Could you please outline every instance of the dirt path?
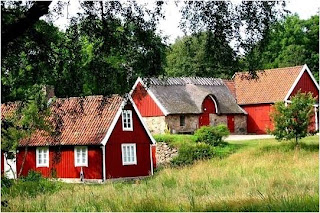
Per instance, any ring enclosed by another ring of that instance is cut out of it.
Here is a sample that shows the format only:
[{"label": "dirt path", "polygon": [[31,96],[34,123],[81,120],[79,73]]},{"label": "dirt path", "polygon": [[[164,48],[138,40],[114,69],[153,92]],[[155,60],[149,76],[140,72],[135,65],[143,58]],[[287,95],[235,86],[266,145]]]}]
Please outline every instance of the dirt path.
[{"label": "dirt path", "polygon": [[270,135],[231,135],[229,136],[224,140],[229,141],[247,140],[260,139],[274,138],[274,136]]}]

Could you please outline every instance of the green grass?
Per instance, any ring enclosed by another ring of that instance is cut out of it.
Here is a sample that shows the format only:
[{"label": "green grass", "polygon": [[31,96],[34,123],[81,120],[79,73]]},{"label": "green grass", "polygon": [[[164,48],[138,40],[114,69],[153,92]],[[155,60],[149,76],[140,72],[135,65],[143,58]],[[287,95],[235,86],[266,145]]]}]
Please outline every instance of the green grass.
[{"label": "green grass", "polygon": [[[295,149],[290,142],[278,142],[273,139],[228,142],[238,148],[235,153],[221,159],[217,158],[204,161],[199,161],[192,165],[178,168],[164,168],[151,177],[142,180],[123,182],[108,182],[102,185],[96,184],[69,184],[63,183],[59,191],[52,193],[39,194],[35,197],[24,195],[11,196],[6,194],[2,199],[8,200],[8,207],[2,207],[2,211],[298,211],[319,212],[319,139],[317,135],[303,139],[299,149]],[[174,137],[179,139],[172,139],[172,136],[165,136],[171,145],[179,145],[193,142],[192,136],[180,135]]]}]

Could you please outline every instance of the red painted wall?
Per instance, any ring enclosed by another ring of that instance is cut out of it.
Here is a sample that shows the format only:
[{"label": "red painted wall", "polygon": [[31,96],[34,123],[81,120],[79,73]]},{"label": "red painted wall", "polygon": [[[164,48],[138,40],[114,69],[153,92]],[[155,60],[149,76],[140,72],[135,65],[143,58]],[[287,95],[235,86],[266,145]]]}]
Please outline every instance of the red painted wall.
[{"label": "red painted wall", "polygon": [[227,126],[230,132],[230,133],[234,133],[235,128],[234,119],[234,115],[227,115]]},{"label": "red painted wall", "polygon": [[5,173],[4,172],[4,154],[1,150],[1,174]]},{"label": "red painted wall", "polygon": [[265,134],[268,133],[266,132],[267,128],[273,129],[273,125],[270,118],[270,112],[271,114],[273,108],[273,104],[257,104],[253,105],[245,105],[241,107],[248,113],[247,124],[247,133]]},{"label": "red painted wall", "polygon": [[[29,170],[33,170],[41,172],[43,176],[47,177],[51,177],[51,172],[54,167],[56,169],[56,173],[58,178],[80,178],[81,167],[74,167],[74,146],[61,146],[61,160],[53,167],[53,161],[54,157],[57,152],[55,150],[59,147],[49,147],[49,161],[50,159],[49,167],[42,167],[36,168],[36,147],[29,147],[28,152],[22,173],[23,177],[27,175]],[[98,146],[88,146],[88,167],[83,167],[84,177],[86,179],[102,179],[102,159],[101,148]],[[17,155],[17,174],[20,170],[23,159],[25,153],[24,148],[19,148],[19,152]]]},{"label": "red painted wall", "polygon": [[209,113],[214,114],[216,113],[215,105],[211,97],[207,96],[204,100],[202,104],[202,114],[200,114],[199,119],[199,126],[206,126],[210,125]]},{"label": "red painted wall", "polygon": [[319,92],[317,88],[311,78],[307,72],[306,70],[303,75],[301,77],[299,81],[294,89],[291,94],[290,97],[294,96],[299,90],[300,88],[301,90],[301,92],[308,93],[306,92],[311,92],[313,95],[313,97],[319,97]]},{"label": "red painted wall", "polygon": [[135,89],[131,95],[140,113],[143,117],[147,117],[162,116],[164,115],[161,110],[148,93],[146,89],[140,84],[142,83],[138,83]]},{"label": "red painted wall", "polygon": [[157,164],[156,157],[156,145],[152,145],[152,155],[153,167],[155,170],[156,166],[156,162]]},{"label": "red painted wall", "polygon": [[[127,105],[124,109],[130,109],[134,112],[132,113],[133,123],[133,131],[122,131],[122,116],[120,116],[110,137],[106,145],[106,177],[109,178],[130,177],[141,176],[146,176],[151,174],[151,166],[150,151],[151,141],[146,132],[136,113],[131,105]],[[123,143],[136,143],[137,165],[122,165],[122,157],[121,144]]]}]

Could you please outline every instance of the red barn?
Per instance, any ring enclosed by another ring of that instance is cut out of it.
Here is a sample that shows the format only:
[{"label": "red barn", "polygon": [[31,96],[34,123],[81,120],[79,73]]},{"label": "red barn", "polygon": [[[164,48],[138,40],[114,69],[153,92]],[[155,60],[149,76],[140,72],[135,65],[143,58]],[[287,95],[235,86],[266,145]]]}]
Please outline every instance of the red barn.
[{"label": "red barn", "polygon": [[[269,115],[273,108],[275,102],[283,101],[286,103],[290,103],[290,98],[296,94],[300,90],[303,92],[311,92],[313,96],[318,98],[319,94],[319,86],[306,64],[303,66],[287,67],[283,68],[271,69],[257,72],[258,79],[254,80],[248,80],[248,73],[244,72],[236,73],[233,78],[234,85],[228,85],[231,90],[235,90],[235,94],[237,102],[248,114],[247,127],[248,133],[265,134],[268,128],[272,129],[273,125]],[[314,123],[311,127],[315,130],[318,130],[318,124],[319,120],[318,107],[318,100],[314,107],[315,116],[313,118]]]},{"label": "red barn", "polygon": [[[42,132],[37,132],[33,134],[30,140],[21,140],[16,155],[16,171],[18,174],[22,166],[24,157],[27,156],[21,173],[24,177],[31,170],[40,171],[44,177],[55,177],[63,179],[78,179],[82,176],[85,179],[98,180],[103,180],[111,178],[124,178],[148,176],[153,174],[153,167],[155,164],[155,141],[148,130],[135,104],[130,97],[125,99],[117,95],[112,95],[111,97],[95,96],[67,98],[58,98],[51,106],[51,116],[50,118],[53,122],[55,130],[55,135],[49,135]],[[5,111],[13,104],[2,104],[2,110]]]},{"label": "red barn", "polygon": [[182,77],[178,78],[165,78],[167,79],[154,78],[144,79],[138,78],[131,92],[132,97],[148,126],[149,130],[153,133],[162,133],[169,131],[172,133],[191,133],[200,127],[209,125],[214,126],[221,123],[227,125],[231,133],[245,134],[247,117],[246,112],[237,104],[235,99],[225,84],[221,79],[215,78],[189,77]]}]

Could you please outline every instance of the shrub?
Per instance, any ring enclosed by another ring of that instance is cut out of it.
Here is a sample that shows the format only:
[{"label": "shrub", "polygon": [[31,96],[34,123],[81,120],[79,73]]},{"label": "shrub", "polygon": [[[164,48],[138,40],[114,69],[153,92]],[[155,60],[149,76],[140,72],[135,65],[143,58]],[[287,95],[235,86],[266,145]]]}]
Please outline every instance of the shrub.
[{"label": "shrub", "polygon": [[196,136],[196,141],[199,142],[203,142],[209,144],[213,146],[216,146],[222,143],[223,141],[222,139],[230,134],[230,133],[226,125],[221,124],[217,126],[204,126],[197,130],[196,131],[194,135]]},{"label": "shrub", "polygon": [[34,171],[30,170],[27,177],[23,177],[14,182],[13,183],[10,189],[7,190],[8,195],[12,197],[14,197],[20,195],[26,196],[35,197],[39,194],[51,193],[55,192],[61,188],[61,183],[56,181],[52,181],[48,179],[42,177],[41,173]]},{"label": "shrub", "polygon": [[208,159],[212,158],[215,154],[214,148],[211,146],[207,144],[203,143],[196,143],[198,144],[186,145],[182,146],[179,150],[179,153],[177,157],[176,157],[171,161],[172,165],[177,166],[192,164],[193,162],[197,160]]},{"label": "shrub", "polygon": [[1,194],[2,196],[8,193],[9,188],[10,189],[14,182],[13,183],[13,179],[10,179],[5,176],[5,175],[2,175],[1,180]]}]

